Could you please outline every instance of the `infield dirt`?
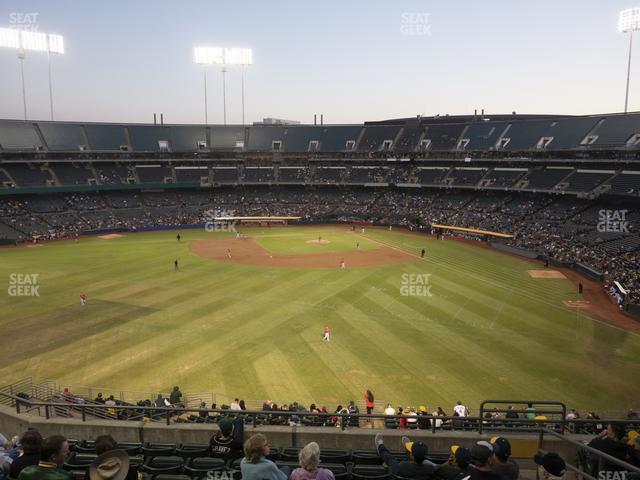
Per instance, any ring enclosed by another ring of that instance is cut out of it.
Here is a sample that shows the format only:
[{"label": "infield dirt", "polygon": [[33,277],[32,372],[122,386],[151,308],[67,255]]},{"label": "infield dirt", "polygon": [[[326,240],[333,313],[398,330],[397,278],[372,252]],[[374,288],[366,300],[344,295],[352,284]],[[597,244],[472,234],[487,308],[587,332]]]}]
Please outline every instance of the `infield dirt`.
[{"label": "infield dirt", "polygon": [[[372,267],[420,261],[417,257],[408,253],[385,246],[376,249],[363,251],[327,252],[291,255],[271,253],[264,249],[252,238],[237,239],[226,238],[222,239],[202,239],[192,242],[189,247],[192,252],[205,258],[220,261],[248,265],[293,268],[339,268],[343,259],[347,268],[356,267]],[[231,258],[227,255],[230,250]]]}]

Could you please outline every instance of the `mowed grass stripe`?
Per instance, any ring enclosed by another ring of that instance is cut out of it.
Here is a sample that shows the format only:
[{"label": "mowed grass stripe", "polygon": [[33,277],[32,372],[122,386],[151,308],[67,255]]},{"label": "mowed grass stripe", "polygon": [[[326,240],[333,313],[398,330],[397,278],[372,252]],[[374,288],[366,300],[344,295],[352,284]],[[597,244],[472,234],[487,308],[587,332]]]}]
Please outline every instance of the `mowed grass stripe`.
[{"label": "mowed grass stripe", "polygon": [[[450,240],[446,241],[440,241],[430,238],[426,238],[432,242],[440,243],[445,242],[452,244],[459,255],[454,258],[442,256],[427,256],[426,264],[435,267],[432,271],[446,274],[452,270],[456,270],[460,273],[479,282],[496,286],[498,288],[504,288],[517,280],[525,283],[522,287],[513,289],[514,293],[526,298],[530,301],[544,303],[549,306],[569,312],[573,310],[563,305],[560,300],[576,297],[575,289],[569,281],[564,279],[537,279],[527,278],[528,274],[522,271],[518,274],[512,273],[525,265],[512,265],[517,262],[527,262],[496,252],[492,252],[485,249],[471,246]],[[500,267],[500,263],[494,262],[490,271],[482,267],[483,263],[479,259],[488,255],[501,256],[501,261],[513,266],[511,270],[507,270],[508,274],[495,274]],[[477,256],[469,252],[464,248],[477,250]],[[411,252],[411,249],[402,248],[396,244],[397,248]],[[540,269],[535,266],[527,265],[528,269]],[[550,284],[561,288],[548,289]],[[393,241],[388,243],[393,245]]]},{"label": "mowed grass stripe", "polygon": [[[395,343],[401,348],[413,345],[417,352],[422,348],[429,350],[433,357],[439,359],[434,365],[438,371],[447,371],[448,385],[444,387],[456,392],[463,388],[468,391],[468,386],[464,388],[464,384],[477,377],[479,368],[485,369],[490,372],[502,366],[501,359],[491,351],[491,347],[483,343],[480,337],[477,341],[469,340],[456,333],[462,329],[445,322],[436,325],[432,322],[426,322],[409,318],[403,322],[398,322],[393,325],[393,329],[403,340]],[[385,300],[382,295],[370,300],[382,308],[380,304]],[[519,375],[514,375],[514,381],[518,382]],[[415,354],[411,357],[419,357]]]},{"label": "mowed grass stripe", "polygon": [[[213,362],[233,352],[235,356],[246,348],[250,348],[250,344],[262,329],[279,328],[286,319],[288,307],[285,302],[274,305],[272,310],[265,310],[264,305],[259,302],[251,302],[239,303],[230,303],[228,307],[215,313],[216,328],[224,334],[214,334],[215,339],[224,346],[209,355],[210,350],[206,343],[198,342],[187,350],[183,351],[180,360],[189,364],[198,365],[204,368],[207,361]],[[317,281],[317,272],[301,271],[294,270],[289,274],[297,277],[296,282],[307,292],[306,296],[311,297],[317,294],[312,287]],[[162,367],[154,368],[147,368],[146,376],[162,378],[164,372]],[[289,289],[289,283],[270,283],[269,287],[273,293],[279,290],[285,291]],[[176,336],[175,328],[172,332],[168,332],[165,336]],[[237,380],[237,376],[229,375],[232,381]],[[236,385],[229,385],[229,388],[237,389]],[[238,319],[245,319],[243,323],[238,323]],[[174,349],[179,346],[174,341]],[[189,328],[187,324],[180,329]],[[307,277],[309,279],[304,282],[303,277]],[[157,374],[153,373],[155,369],[159,370]],[[246,391],[246,384],[241,388]],[[154,339],[156,343],[162,340]],[[307,284],[310,288],[304,289]],[[128,352],[124,352],[125,357]],[[296,311],[295,315],[299,315]]]}]

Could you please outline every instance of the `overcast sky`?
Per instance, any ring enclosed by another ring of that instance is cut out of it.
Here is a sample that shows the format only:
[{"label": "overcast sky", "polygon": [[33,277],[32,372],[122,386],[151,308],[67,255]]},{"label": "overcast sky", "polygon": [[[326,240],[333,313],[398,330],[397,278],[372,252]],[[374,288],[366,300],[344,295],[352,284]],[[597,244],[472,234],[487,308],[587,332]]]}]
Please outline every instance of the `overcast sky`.
[{"label": "overcast sky", "polygon": [[[252,47],[255,63],[246,72],[246,121],[252,122],[268,116],[312,123],[314,113],[324,113],[325,123],[350,123],[423,114],[470,114],[476,107],[490,113],[543,113],[584,114],[623,111],[629,36],[617,32],[618,11],[640,4],[640,0],[546,0],[529,1],[513,0],[315,0],[224,1],[212,0],[43,0],[3,0],[0,4],[0,26],[36,27],[40,32],[64,34],[66,53],[52,58],[55,120],[126,122],[151,122],[153,112],[164,113],[166,123],[203,123],[203,67],[194,63],[193,47],[197,45]],[[14,51],[0,48],[0,118],[23,118],[19,64]],[[31,52],[25,60],[28,118],[49,119],[46,54]],[[222,86],[220,68],[208,67],[209,123],[222,123]],[[230,67],[227,76],[228,123],[241,122],[240,70]],[[640,110],[640,34],[636,35],[629,110]]]}]

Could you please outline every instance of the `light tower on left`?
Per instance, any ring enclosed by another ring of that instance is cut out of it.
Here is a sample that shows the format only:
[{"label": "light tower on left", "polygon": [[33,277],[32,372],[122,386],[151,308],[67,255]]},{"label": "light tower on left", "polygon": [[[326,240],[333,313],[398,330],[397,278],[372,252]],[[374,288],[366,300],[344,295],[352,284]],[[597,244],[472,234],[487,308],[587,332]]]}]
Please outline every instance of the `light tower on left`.
[{"label": "light tower on left", "polygon": [[52,75],[52,55],[64,54],[64,40],[62,36],[57,34],[49,34],[37,31],[22,30],[11,28],[0,28],[0,47],[11,48],[17,50],[17,55],[20,65],[22,89],[23,109],[24,120],[27,121],[27,106],[24,67],[24,62],[27,51],[43,52],[47,53],[48,59],[48,77],[50,108],[50,119],[54,120],[53,96]]}]

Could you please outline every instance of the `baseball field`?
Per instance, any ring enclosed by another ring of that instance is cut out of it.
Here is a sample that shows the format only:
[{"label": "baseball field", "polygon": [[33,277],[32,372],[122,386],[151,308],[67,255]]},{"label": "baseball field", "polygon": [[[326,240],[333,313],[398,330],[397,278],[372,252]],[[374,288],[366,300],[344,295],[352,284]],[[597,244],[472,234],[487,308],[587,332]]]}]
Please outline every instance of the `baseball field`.
[{"label": "baseball field", "polygon": [[[443,406],[448,413],[458,398],[473,408],[488,398],[563,400],[569,407],[621,412],[640,405],[640,334],[598,320],[590,310],[570,306],[579,299],[575,285],[561,274],[534,263],[466,242],[442,240],[406,232],[369,229],[363,234],[346,226],[244,228],[240,239],[234,233],[181,230],[179,243],[175,231],[128,234],[48,243],[41,246],[0,248],[0,276],[7,286],[0,298],[0,380],[5,384],[26,376],[54,379],[62,384],[110,387],[120,390],[165,391],[178,384],[184,392],[212,391],[249,400],[273,399],[276,403],[312,402],[332,408],[351,399],[361,399],[366,389],[371,389],[378,400],[407,405]],[[331,327],[331,342],[322,341],[323,325]],[[79,293],[86,293],[87,305],[80,305]]]}]

